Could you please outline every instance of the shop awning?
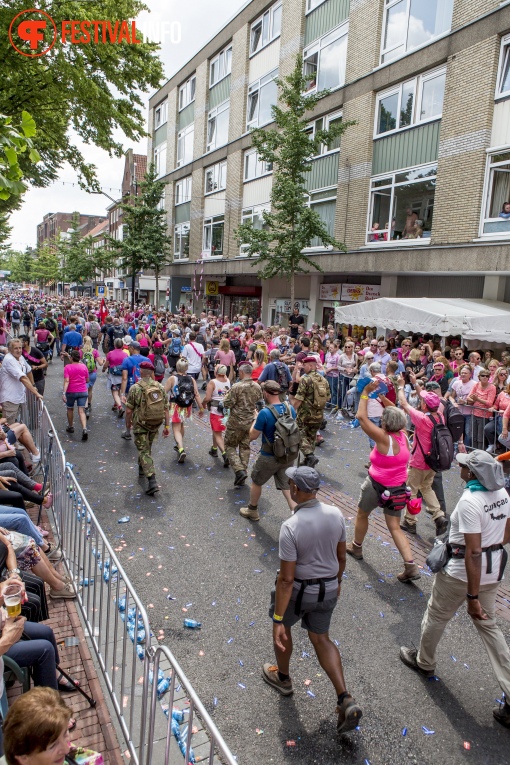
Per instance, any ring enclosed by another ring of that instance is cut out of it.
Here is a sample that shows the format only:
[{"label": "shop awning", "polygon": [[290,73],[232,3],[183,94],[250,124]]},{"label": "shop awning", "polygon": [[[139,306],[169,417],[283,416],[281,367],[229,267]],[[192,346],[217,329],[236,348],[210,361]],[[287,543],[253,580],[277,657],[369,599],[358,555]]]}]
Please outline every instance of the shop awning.
[{"label": "shop awning", "polygon": [[460,335],[467,340],[475,340],[510,345],[510,304],[496,301],[478,299],[474,300],[439,298],[380,298],[350,306],[336,307],[335,312],[335,319],[338,323],[395,329],[400,331],[436,334],[443,337],[451,335]]}]

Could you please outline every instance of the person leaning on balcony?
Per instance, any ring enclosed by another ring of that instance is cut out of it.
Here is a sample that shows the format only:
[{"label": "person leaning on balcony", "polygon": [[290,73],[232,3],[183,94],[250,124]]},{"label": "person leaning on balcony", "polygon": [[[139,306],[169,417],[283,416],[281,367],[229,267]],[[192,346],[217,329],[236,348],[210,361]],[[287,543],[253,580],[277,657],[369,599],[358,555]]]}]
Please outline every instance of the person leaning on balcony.
[{"label": "person leaning on balcony", "polygon": [[501,218],[506,219],[510,219],[510,202],[504,202],[502,208],[501,212],[500,212],[498,217]]},{"label": "person leaning on balcony", "polygon": [[29,366],[22,356],[22,344],[20,340],[15,339],[8,342],[8,352],[4,357],[0,371],[0,398],[3,414],[8,424],[12,424],[17,418],[21,405],[26,401],[26,389],[40,400],[44,399],[32,383],[32,374]]}]

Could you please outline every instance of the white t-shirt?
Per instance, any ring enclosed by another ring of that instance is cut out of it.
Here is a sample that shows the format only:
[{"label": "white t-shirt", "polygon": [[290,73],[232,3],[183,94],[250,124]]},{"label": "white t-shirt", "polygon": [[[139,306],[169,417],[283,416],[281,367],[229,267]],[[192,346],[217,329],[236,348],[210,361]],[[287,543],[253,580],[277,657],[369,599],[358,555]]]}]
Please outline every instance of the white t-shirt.
[{"label": "white t-shirt", "polygon": [[30,373],[30,369],[24,358],[20,357],[19,362],[11,353],[7,353],[4,358],[0,372],[0,403],[9,402],[15,404],[20,404],[25,402],[26,398],[26,388],[20,381],[21,377],[26,376]]},{"label": "white t-shirt", "polygon": [[[510,514],[510,498],[504,488],[491,492],[477,491],[473,492],[466,488],[451,516],[451,526],[449,536],[450,544],[465,544],[464,533],[481,533],[481,544],[482,548],[502,543],[504,536],[507,519]],[[487,562],[487,553],[482,553],[482,564],[480,584],[492,584],[498,581],[500,563],[502,551],[492,552],[492,574],[486,574]],[[464,559],[452,558],[444,569],[451,576],[467,582],[467,578]]]},{"label": "white t-shirt", "polygon": [[[456,403],[460,399],[467,399],[472,389],[476,383],[473,379],[469,379],[465,384],[460,377],[454,380],[452,384],[452,388],[455,392],[456,396]],[[471,407],[459,404],[459,408],[462,414],[469,414],[471,411]]]},{"label": "white t-shirt", "polygon": [[193,340],[193,344],[189,343],[182,348],[181,356],[188,360],[188,373],[193,374],[200,372],[202,365],[202,357],[204,353],[204,347],[199,343]]}]

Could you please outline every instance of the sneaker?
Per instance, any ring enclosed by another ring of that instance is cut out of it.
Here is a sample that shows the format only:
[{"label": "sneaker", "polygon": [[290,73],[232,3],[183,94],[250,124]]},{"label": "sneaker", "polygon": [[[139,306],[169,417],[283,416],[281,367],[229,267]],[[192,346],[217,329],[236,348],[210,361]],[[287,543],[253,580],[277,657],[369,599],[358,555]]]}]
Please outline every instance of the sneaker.
[{"label": "sneaker", "polygon": [[90,408],[85,406],[84,410],[87,420],[90,416]]},{"label": "sneaker", "polygon": [[74,433],[74,427],[72,426],[67,426],[66,428],[66,432],[69,433]]},{"label": "sneaker", "polygon": [[48,492],[45,496],[41,506],[47,509],[51,507],[53,503],[53,496],[51,492]]},{"label": "sneaker", "polygon": [[117,415],[119,419],[123,417],[124,415],[124,410],[121,405],[121,407],[118,408],[118,412]]},{"label": "sneaker", "polygon": [[219,456],[218,455],[218,451],[217,447],[211,447],[208,453],[212,456],[215,457]]},{"label": "sneaker", "polygon": [[416,524],[411,524],[404,518],[400,524],[400,528],[403,530],[408,532],[408,533],[416,535]]},{"label": "sneaker", "polygon": [[316,442],[316,446],[319,447],[325,442],[325,439],[321,436],[318,433],[317,435]]},{"label": "sneaker", "polygon": [[132,438],[132,436],[130,431],[126,430],[121,435],[122,438],[126,440],[131,440]]},{"label": "sneaker", "polygon": [[61,598],[66,599],[71,599],[76,598],[77,593],[75,588],[73,584],[69,581],[64,583],[64,587],[60,590],[56,590],[50,587],[49,596],[55,599]]},{"label": "sneaker", "polygon": [[36,455],[30,455],[30,459],[32,463],[32,464],[36,464],[40,462],[41,460],[41,454],[40,452]]},{"label": "sneaker", "polygon": [[184,463],[185,460],[187,455],[184,449],[185,448],[179,448],[178,451],[178,463]]},{"label": "sneaker", "polygon": [[435,519],[436,532],[436,536],[439,536],[446,532],[448,528],[448,520],[446,516],[442,516],[442,517]]},{"label": "sneaker", "polygon": [[88,439],[88,430],[86,429],[84,429],[82,433],[82,441],[87,441]]},{"label": "sneaker", "polygon": [[493,708],[493,715],[496,720],[505,727],[510,728],[510,704],[505,700],[505,704],[500,704],[496,707]]},{"label": "sneaker", "polygon": [[283,681],[279,680],[278,667],[269,663],[264,663],[262,671],[262,676],[265,682],[272,686],[274,688],[280,693],[285,696],[291,695],[293,692],[292,680],[289,678]]},{"label": "sneaker", "polygon": [[173,447],[174,451],[178,452],[179,450],[179,448],[177,444],[176,443]]},{"label": "sneaker", "polygon": [[239,512],[241,516],[247,519],[255,522],[260,520],[260,515],[259,515],[257,507],[254,508],[250,506],[245,507],[241,507]]},{"label": "sneaker", "polygon": [[357,704],[352,696],[348,695],[343,699],[341,704],[336,706],[336,711],[338,715],[337,724],[337,731],[343,733],[353,730],[357,727],[362,716],[362,710]]},{"label": "sneaker", "polygon": [[350,543],[346,545],[346,552],[350,555],[357,560],[363,560],[362,545],[355,545],[354,543]]},{"label": "sneaker", "polygon": [[50,561],[59,561],[62,557],[62,551],[56,547],[55,543],[48,543],[48,550],[44,551],[47,557]]},{"label": "sneaker", "polygon": [[400,652],[399,654],[401,661],[409,667],[426,677],[433,677],[435,673],[433,670],[427,670],[420,667],[417,662],[417,654],[418,652],[416,648],[409,648],[404,646],[400,648]]},{"label": "sneaker", "polygon": [[237,486],[243,486],[245,483],[247,476],[247,472],[243,470],[238,470],[240,471],[236,471],[235,476],[234,485]]},{"label": "sneaker", "polygon": [[418,565],[415,563],[410,563],[404,562],[404,571],[397,575],[397,579],[401,582],[405,582],[417,580],[421,578],[421,577]]},{"label": "sneaker", "polygon": [[230,465],[229,459],[225,451],[222,454],[223,464],[224,468],[228,468]]},{"label": "sneaker", "polygon": [[495,448],[496,448],[494,444],[492,444],[488,446],[486,450],[487,453],[491,454],[495,452]]}]

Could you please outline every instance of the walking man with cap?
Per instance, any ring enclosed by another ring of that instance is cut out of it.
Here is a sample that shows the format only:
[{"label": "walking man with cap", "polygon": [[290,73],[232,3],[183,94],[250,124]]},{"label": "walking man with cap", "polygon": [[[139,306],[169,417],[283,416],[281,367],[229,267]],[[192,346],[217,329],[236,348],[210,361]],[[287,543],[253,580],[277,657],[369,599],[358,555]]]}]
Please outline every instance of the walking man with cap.
[{"label": "walking man with cap", "polygon": [[134,442],[138,452],[139,476],[145,475],[148,480],[147,494],[152,495],[159,490],[155,475],[154,461],[151,453],[152,445],[158,434],[160,426],[164,422],[163,438],[167,438],[170,433],[170,419],[168,402],[164,387],[154,379],[154,367],[151,361],[145,360],[140,363],[140,380],[130,388],[126,404],[126,428],[130,431],[133,426]]},{"label": "walking man with cap", "polygon": [[[252,484],[250,490],[250,498],[248,506],[240,508],[240,514],[245,518],[252,521],[259,521],[258,504],[262,491],[262,487],[273,477],[277,489],[282,491],[291,511],[294,509],[295,504],[290,495],[289,481],[285,470],[293,465],[295,457],[286,462],[281,462],[274,454],[275,431],[277,419],[276,415],[281,416],[287,413],[292,419],[296,419],[295,409],[287,403],[282,403],[280,399],[281,388],[277,382],[269,380],[262,384],[263,396],[265,405],[258,414],[249,432],[249,441],[255,441],[262,435],[262,442],[260,452],[251,472]],[[297,457],[298,451],[297,447],[295,456]]]},{"label": "walking man with cap", "polygon": [[259,383],[251,379],[252,367],[251,363],[242,363],[239,367],[239,382],[235,383],[223,398],[223,408],[229,411],[224,438],[225,450],[228,461],[235,474],[234,486],[243,486],[246,480],[250,453],[250,430],[256,416],[256,404],[264,398]]},{"label": "walking man with cap", "polygon": [[302,372],[299,382],[299,386],[294,398],[294,405],[297,412],[297,422],[301,436],[301,452],[305,458],[304,464],[312,468],[320,461],[314,454],[317,434],[324,418],[325,407],[331,397],[329,385],[326,379],[317,372],[317,356],[306,356],[302,362]]},{"label": "walking man with cap", "polygon": [[510,541],[510,500],[506,490],[502,465],[483,450],[475,450],[468,454],[457,454],[456,458],[461,467],[461,479],[466,482],[466,487],[452,515],[449,534],[452,556],[444,568],[435,575],[431,596],[422,622],[419,649],[404,647],[400,648],[400,658],[408,666],[426,676],[434,676],[436,667],[436,648],[447,625],[466,599],[467,610],[484,644],[497,680],[504,694],[505,701],[493,709],[493,717],[504,726],[510,728],[510,649],[495,619],[496,596],[508,556],[503,546]]},{"label": "walking man with cap", "polygon": [[315,496],[320,484],[320,476],[314,469],[305,466],[286,470],[292,500],[296,503],[293,515],[282,523],[279,541],[280,570],[272,593],[269,614],[273,621],[273,642],[277,664],[266,663],[263,667],[263,680],[285,696],[293,694],[289,665],[293,647],[291,629],[300,619],[302,628],[306,629],[321,665],[334,686],[337,697],[337,730],[342,733],[356,728],[362,715],[362,711],[346,688],[341,658],[338,649],[329,636],[331,618],[341,591],[342,578],[346,562],[346,530],[343,515],[337,507],[320,502]]}]

